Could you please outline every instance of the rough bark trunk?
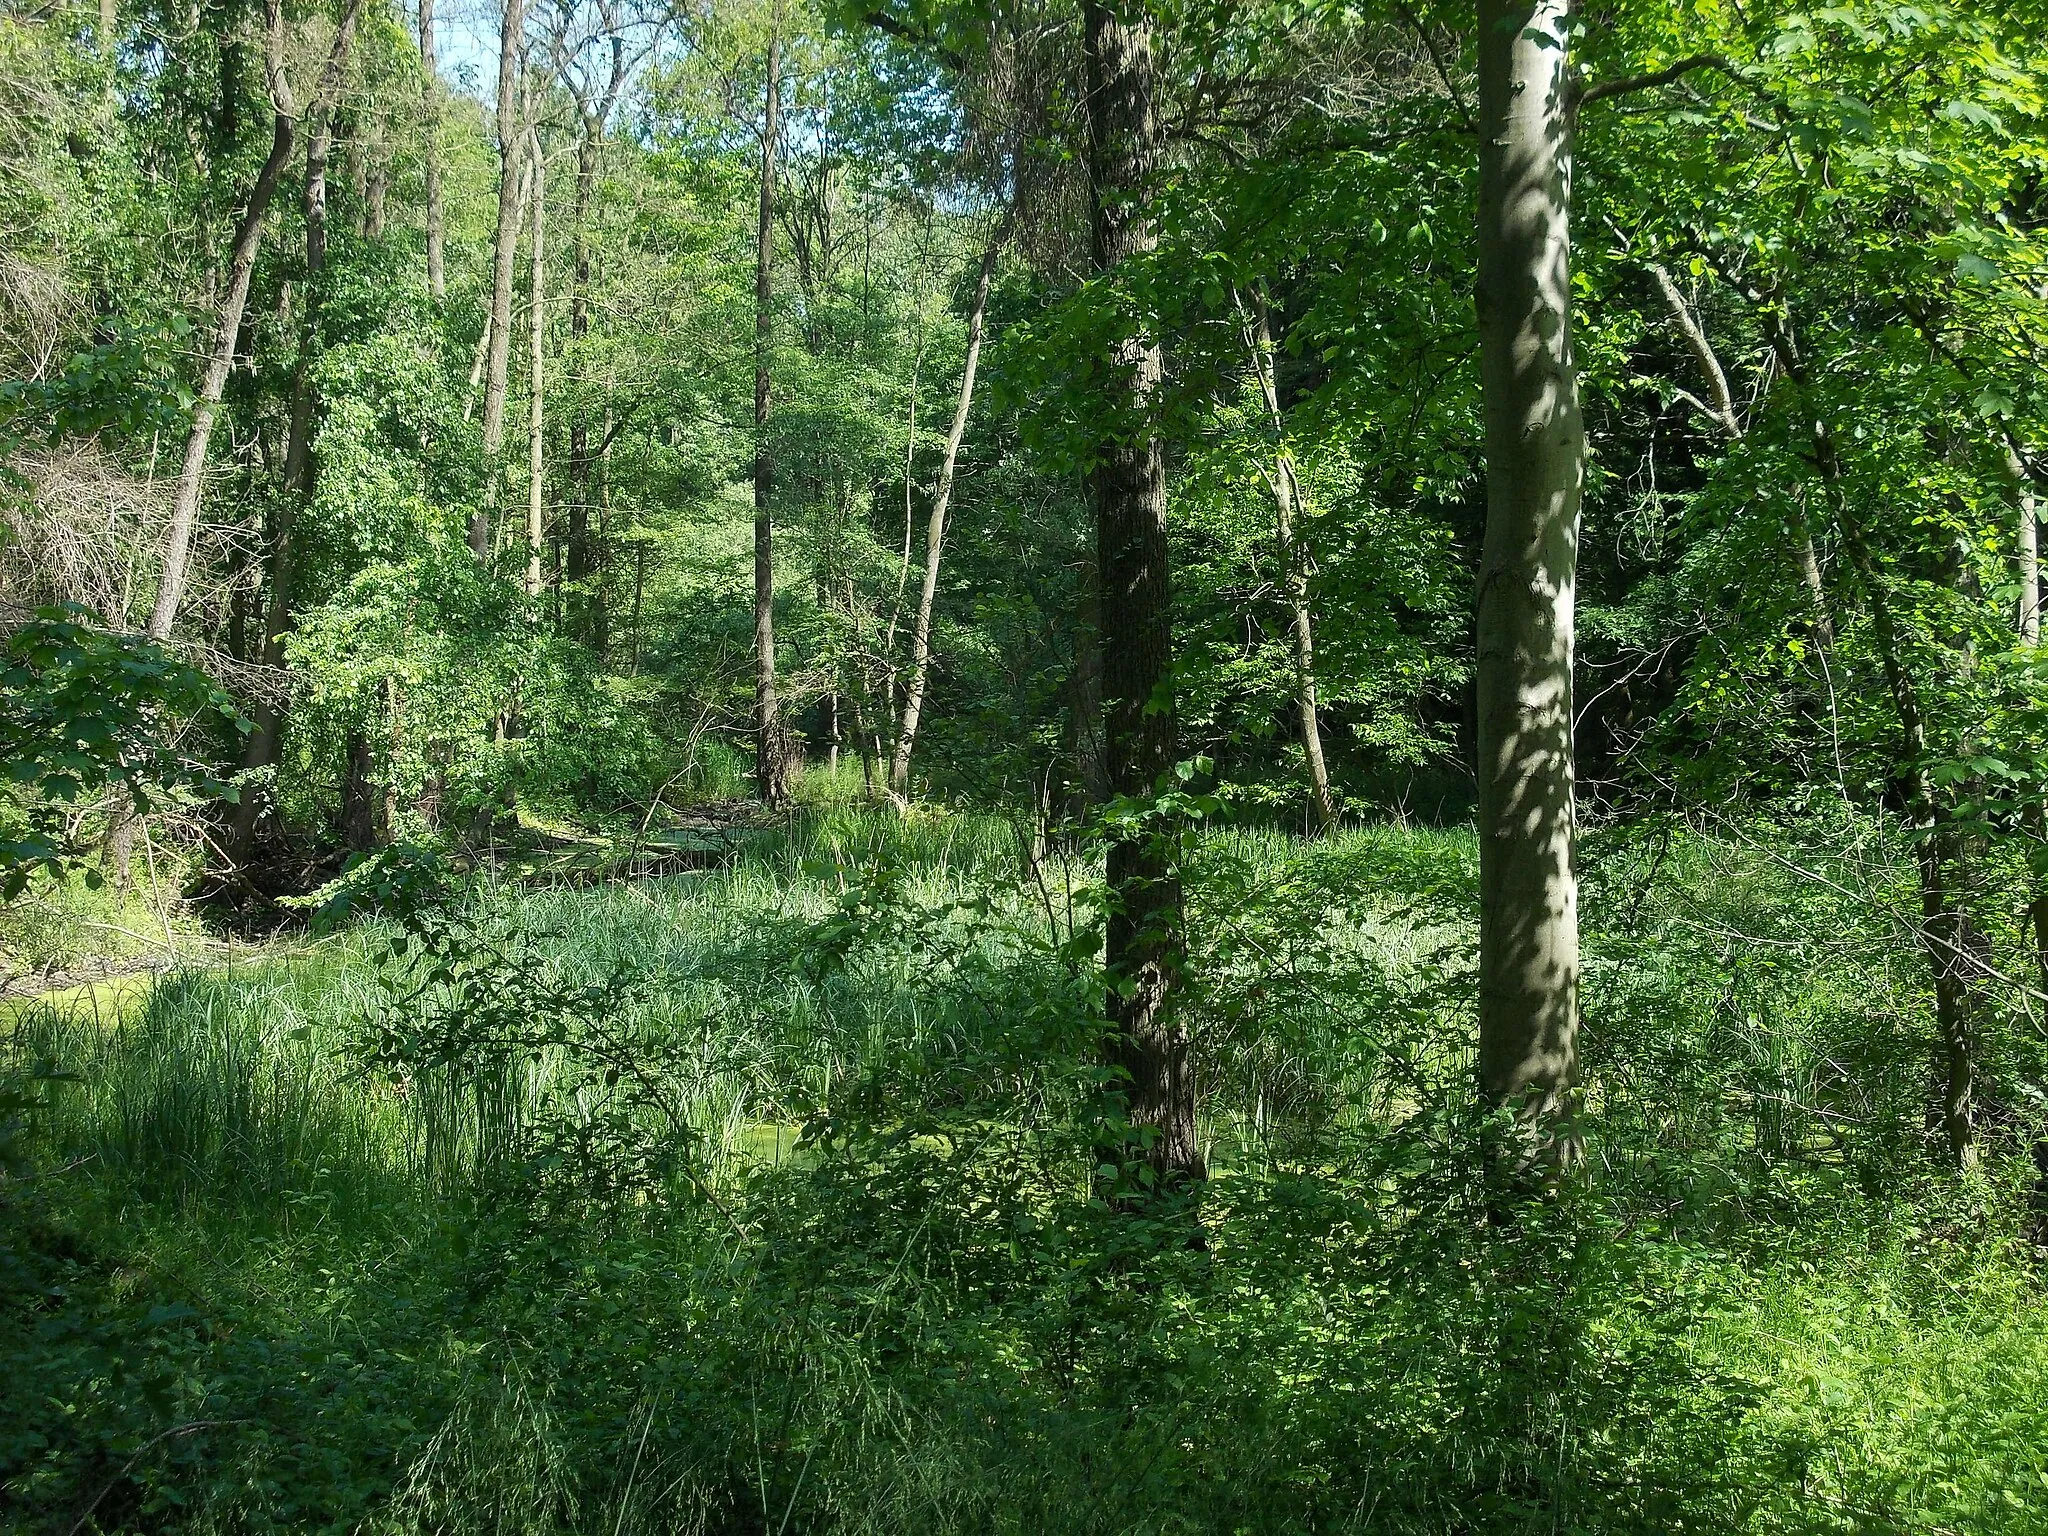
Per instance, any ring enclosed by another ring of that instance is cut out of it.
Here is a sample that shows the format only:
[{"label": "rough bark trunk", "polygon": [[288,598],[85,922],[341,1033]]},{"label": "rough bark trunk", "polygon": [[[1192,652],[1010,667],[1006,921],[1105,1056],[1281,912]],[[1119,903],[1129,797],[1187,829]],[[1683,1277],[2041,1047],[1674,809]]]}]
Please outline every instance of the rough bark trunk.
[{"label": "rough bark trunk", "polygon": [[1005,229],[998,227],[982,256],[969,318],[968,338],[959,395],[944,449],[929,516],[923,580],[911,638],[911,656],[902,714],[890,767],[890,786],[899,795],[907,792],[910,762],[920,721],[929,668],[931,627],[946,523],[960,448],[969,418],[982,343],[988,294]]},{"label": "rough bark trunk", "polygon": [[755,518],[754,535],[757,787],[763,804],[779,808],[788,797],[789,771],[778,708],[773,613],[774,588],[771,497],[775,469],[767,433],[771,409],[772,300],[774,191],[780,123],[780,38],[771,34],[767,51],[760,163],[755,306],[755,450],[753,476]]},{"label": "rough bark trunk", "polygon": [[430,292],[437,303],[445,298],[445,218],[440,163],[441,87],[438,71],[434,0],[418,0],[418,36],[422,73],[422,166],[424,186],[427,267]]},{"label": "rough bark trunk", "polygon": [[[1117,343],[1113,373],[1121,397],[1104,404],[1112,435],[1099,444],[1089,481],[1097,519],[1097,555],[1101,578],[1102,673],[1108,766],[1114,793],[1144,801],[1174,765],[1178,747],[1172,681],[1170,597],[1163,456],[1151,411],[1163,364],[1159,344],[1136,333]],[[1105,857],[1109,911],[1105,958],[1111,981],[1109,1063],[1120,1075],[1131,1135],[1121,1158],[1136,1159],[1161,1184],[1201,1177],[1205,1167],[1196,1135],[1196,1099],[1185,1024],[1173,1002],[1182,967],[1181,894],[1169,833],[1149,817],[1141,827],[1113,832]],[[1085,0],[1083,11],[1092,263],[1103,274],[1154,247],[1149,204],[1158,151],[1150,25],[1134,0],[1117,10],[1100,0]]]},{"label": "rough bark trunk", "polygon": [[[1920,843],[1918,861],[1922,901],[1922,939],[1933,975],[1940,1050],[1938,1072],[1942,1102],[1939,1120],[1952,1160],[1960,1167],[1973,1167],[1977,1160],[1974,1105],[1976,1070],[1973,994],[1975,978],[1973,928],[1949,873],[1962,867],[1960,840],[1943,816],[1926,768],[1927,734],[1917,686],[1909,670],[1882,575],[1856,524],[1843,518],[1843,541],[1870,600],[1872,633],[1902,730],[1901,775],[1909,817]],[[1834,461],[1825,430],[1817,425],[1814,431],[1829,464]]]},{"label": "rough bark trunk", "polygon": [[352,851],[369,852],[377,846],[378,793],[373,780],[374,756],[366,729],[357,724],[349,729],[346,736],[340,831],[343,845]]},{"label": "rough bark trunk", "polygon": [[1918,847],[1917,861],[1922,901],[1921,942],[1931,964],[1940,1047],[1936,1071],[1941,1103],[1938,1119],[1951,1157],[1958,1167],[1974,1167],[1978,1158],[1974,1100],[1976,1083],[1975,982],[1982,973],[1978,936],[1960,892],[1966,861],[1961,843],[1939,802],[1927,768],[1928,738],[1918,684],[1908,661],[1884,576],[1843,485],[1844,473],[1832,429],[1810,404],[1809,382],[1787,313],[1755,293],[1778,366],[1796,393],[1809,426],[1813,464],[1833,500],[1842,547],[1866,594],[1870,608],[1872,638],[1901,729],[1898,780]]},{"label": "rough bark trunk", "polygon": [[[316,106],[308,128],[302,210],[305,229],[305,300],[301,307],[299,347],[292,378],[283,476],[286,493],[276,509],[269,569],[269,595],[260,657],[264,667],[282,669],[292,617],[297,522],[314,491],[312,442],[317,400],[312,371],[318,340],[321,287],[326,251],[327,170],[332,138],[329,112]],[[245,745],[243,767],[254,772],[277,763],[284,717],[283,702],[265,696],[252,707],[253,729]],[[246,793],[237,808],[233,832],[235,857],[248,858],[262,817],[276,807],[275,791],[264,794]]]},{"label": "rough bark trunk", "polygon": [[1585,448],[1572,337],[1569,230],[1573,88],[1566,46],[1571,0],[1479,0],[1480,178],[1477,287],[1487,470],[1487,516],[1477,601],[1477,716],[1481,910],[1480,921],[1479,1075],[1488,1098],[1514,1107],[1532,1133],[1536,1157],[1557,1164],[1576,1155],[1571,1120],[1579,982],[1572,705],[1575,575]]},{"label": "rough bark trunk", "polygon": [[524,27],[523,0],[504,0],[496,104],[496,129],[499,151],[498,205],[493,250],[493,284],[486,345],[482,434],[485,471],[484,503],[471,518],[469,538],[470,551],[479,562],[490,562],[503,477],[504,422],[509,372],[511,308],[520,220],[518,191],[523,136],[518,125],[519,66]]},{"label": "rough bark trunk", "polygon": [[1285,439],[1285,426],[1279,400],[1268,306],[1262,296],[1255,295],[1252,334],[1248,337],[1265,407],[1275,442],[1275,462],[1269,481],[1275,504],[1277,542],[1292,634],[1297,706],[1304,751],[1312,831],[1326,834],[1335,823],[1336,815],[1320,733],[1318,692],[1314,668],[1313,622],[1309,602],[1307,560],[1296,531],[1296,517],[1300,505],[1299,482]]},{"label": "rough bark trunk", "polygon": [[544,384],[545,286],[544,229],[545,201],[544,168],[537,131],[529,137],[528,150],[532,165],[529,243],[529,361],[528,488],[524,590],[529,599],[537,599],[542,585],[542,547],[545,517]]}]

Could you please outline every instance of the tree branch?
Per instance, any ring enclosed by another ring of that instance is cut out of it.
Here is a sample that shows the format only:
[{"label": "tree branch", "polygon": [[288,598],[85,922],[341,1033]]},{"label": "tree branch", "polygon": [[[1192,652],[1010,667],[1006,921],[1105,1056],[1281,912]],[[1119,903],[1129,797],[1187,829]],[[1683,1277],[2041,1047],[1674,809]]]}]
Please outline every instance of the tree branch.
[{"label": "tree branch", "polygon": [[1584,89],[1579,93],[1577,105],[1581,107],[1600,100],[1617,97],[1667,85],[1700,68],[1712,68],[1735,78],[1739,78],[1736,68],[1730,60],[1718,53],[1693,56],[1651,73],[1601,82]]}]

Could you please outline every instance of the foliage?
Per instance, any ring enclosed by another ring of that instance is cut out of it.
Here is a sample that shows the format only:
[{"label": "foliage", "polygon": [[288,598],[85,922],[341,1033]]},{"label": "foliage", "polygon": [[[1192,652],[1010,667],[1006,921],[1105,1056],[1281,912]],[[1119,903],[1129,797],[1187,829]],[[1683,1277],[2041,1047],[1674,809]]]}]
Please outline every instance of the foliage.
[{"label": "foliage", "polygon": [[[15,1051],[72,1073],[31,1133],[40,1166],[77,1166],[9,1194],[10,1379],[5,1495],[24,1518],[102,1498],[100,1528],[721,1529],[763,1520],[817,1529],[1345,1529],[1817,1530],[1855,1523],[2023,1531],[2039,1516],[2042,1304],[2010,1187],[1926,1180],[1914,1096],[1850,1098],[1920,985],[1894,960],[1883,916],[1732,841],[1603,846],[1593,864],[1595,1180],[1503,1229],[1488,1219],[1457,985],[1469,838],[1386,830],[1303,851],[1269,835],[1215,834],[1193,857],[1198,909],[1221,913],[1195,1018],[1218,1068],[1199,1250],[1175,1226],[1108,1213],[1089,1185],[1088,977],[1064,957],[1067,875],[1045,867],[1050,905],[1017,896],[1018,848],[1003,825],[827,815],[726,869],[625,891],[470,890],[414,858],[355,876],[356,912],[391,911],[274,967],[173,979],[115,1031],[42,1009],[16,1021]],[[1728,1050],[1731,1031],[1777,1054]]]},{"label": "foliage", "polygon": [[[82,815],[102,793],[116,791],[146,814],[154,797],[234,798],[234,789],[217,776],[210,743],[188,744],[183,738],[192,730],[248,728],[234,702],[205,676],[149,640],[107,633],[76,609],[43,609],[7,637],[0,679],[0,754],[10,786],[9,827],[0,847],[0,893],[12,901],[38,873],[60,878],[79,857],[75,836]],[[84,878],[96,883],[98,871],[87,869]]]}]

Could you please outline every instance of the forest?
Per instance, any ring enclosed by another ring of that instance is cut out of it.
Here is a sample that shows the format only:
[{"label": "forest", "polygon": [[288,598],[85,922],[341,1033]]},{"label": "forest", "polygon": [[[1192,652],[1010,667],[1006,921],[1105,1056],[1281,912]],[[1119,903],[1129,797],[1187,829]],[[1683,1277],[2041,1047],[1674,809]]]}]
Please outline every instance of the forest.
[{"label": "forest", "polygon": [[2048,1531],[2048,691],[2038,517],[2048,488],[2048,2],[2006,0],[441,0],[0,0],[0,1529],[53,1536],[794,1536],[799,1533],[2027,1536]]}]

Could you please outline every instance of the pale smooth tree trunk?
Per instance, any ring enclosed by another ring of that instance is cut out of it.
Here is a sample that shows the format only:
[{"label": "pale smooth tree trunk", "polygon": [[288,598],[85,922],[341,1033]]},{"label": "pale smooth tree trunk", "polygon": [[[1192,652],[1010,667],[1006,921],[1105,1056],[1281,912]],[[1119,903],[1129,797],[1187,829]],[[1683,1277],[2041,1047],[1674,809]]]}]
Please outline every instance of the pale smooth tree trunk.
[{"label": "pale smooth tree trunk", "polygon": [[472,517],[469,534],[470,551],[479,562],[490,562],[503,477],[504,424],[509,374],[511,310],[521,209],[518,193],[523,136],[518,123],[519,66],[524,30],[523,0],[504,0],[496,104],[496,133],[499,150],[498,203],[493,249],[493,285],[486,339],[482,435],[485,472],[484,503]]},{"label": "pale smooth tree trunk", "polygon": [[445,299],[445,218],[440,156],[441,84],[438,75],[435,0],[418,0],[418,38],[422,75],[422,169],[424,188],[427,264],[430,293],[437,302]]},{"label": "pale smooth tree trunk", "polygon": [[1285,425],[1280,405],[1268,307],[1262,295],[1254,295],[1254,326],[1248,339],[1275,447],[1274,468],[1268,480],[1275,503],[1276,531],[1292,634],[1297,706],[1303,743],[1313,831],[1326,834],[1335,823],[1336,813],[1319,728],[1319,701],[1314,665],[1313,625],[1308,593],[1308,563],[1295,525],[1300,506],[1299,481],[1285,437]]},{"label": "pale smooth tree trunk", "polygon": [[544,387],[545,282],[544,235],[545,194],[544,165],[537,131],[529,137],[528,150],[533,168],[530,211],[529,250],[529,352],[528,497],[526,527],[526,563],[524,589],[528,597],[537,599],[542,583],[542,545],[545,517]]},{"label": "pale smooth tree trunk", "polygon": [[2007,451],[2008,471],[2014,477],[2017,499],[2016,551],[2019,594],[2017,613],[2017,631],[2022,644],[2030,648],[2038,646],[2041,634],[2041,608],[2038,504],[2032,475],[2018,451],[2009,447]]},{"label": "pale smooth tree trunk", "polygon": [[1479,0],[1480,163],[1477,288],[1487,475],[1487,514],[1477,600],[1477,715],[1480,900],[1479,1077],[1488,1098],[1514,1108],[1531,1133],[1534,1156],[1555,1166],[1577,1156],[1571,1125],[1579,983],[1573,741],[1574,597],[1585,447],[1572,335],[1569,216],[1572,167],[1573,85],[1566,47],[1572,0]]},{"label": "pale smooth tree trunk", "polygon": [[753,477],[754,503],[754,639],[756,670],[757,789],[764,805],[780,807],[788,797],[789,772],[778,709],[773,612],[774,583],[771,498],[775,471],[767,432],[771,413],[771,388],[774,190],[780,123],[780,37],[771,33],[767,50],[760,162],[755,305],[755,451]]},{"label": "pale smooth tree trunk", "polygon": [[911,655],[902,714],[890,767],[890,785],[899,796],[907,791],[911,756],[919,726],[929,670],[931,631],[945,529],[959,453],[969,418],[982,343],[989,290],[1005,229],[998,226],[982,255],[970,312],[966,353],[956,408],[945,443],[929,517],[922,587],[911,636]]},{"label": "pale smooth tree trunk", "polygon": [[[1103,402],[1109,427],[1088,477],[1096,514],[1106,749],[1112,791],[1135,800],[1147,800],[1177,758],[1164,461],[1151,411],[1163,364],[1159,343],[1135,333],[1116,344],[1113,397]],[[1169,837],[1154,825],[1112,833],[1106,853],[1107,923],[1105,951],[1112,1030],[1107,1063],[1117,1072],[1132,1136],[1114,1156],[1143,1164],[1158,1183],[1171,1184],[1204,1175],[1185,1020],[1174,1005],[1184,960],[1180,885]],[[1149,205],[1159,150],[1151,28],[1138,0],[1084,0],[1083,15],[1092,264],[1105,275],[1156,246]]]},{"label": "pale smooth tree trunk", "polygon": [[[475,343],[467,376],[464,417],[465,423],[474,417],[478,404],[494,327],[487,312],[486,323]],[[513,221],[515,227],[524,227],[533,167],[522,157],[515,193]]]}]

